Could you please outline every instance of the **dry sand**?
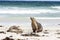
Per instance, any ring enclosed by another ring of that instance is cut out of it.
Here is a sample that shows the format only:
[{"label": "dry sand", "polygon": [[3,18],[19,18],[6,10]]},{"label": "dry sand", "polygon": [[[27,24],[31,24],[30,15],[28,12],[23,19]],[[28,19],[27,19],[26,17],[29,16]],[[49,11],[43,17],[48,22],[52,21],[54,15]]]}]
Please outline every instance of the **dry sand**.
[{"label": "dry sand", "polygon": [[[1,40],[7,37],[11,38],[15,40],[20,40],[18,39],[23,40],[60,40],[60,27],[55,27],[57,26],[53,27],[43,27],[44,29],[42,32],[34,34],[30,34],[31,32],[29,34],[27,29],[25,29],[23,30],[28,32],[26,33],[23,32],[23,33],[16,34],[16,33],[7,32],[7,29],[9,28],[5,27],[0,27],[0,40]],[[31,30],[30,28],[29,30]]]}]

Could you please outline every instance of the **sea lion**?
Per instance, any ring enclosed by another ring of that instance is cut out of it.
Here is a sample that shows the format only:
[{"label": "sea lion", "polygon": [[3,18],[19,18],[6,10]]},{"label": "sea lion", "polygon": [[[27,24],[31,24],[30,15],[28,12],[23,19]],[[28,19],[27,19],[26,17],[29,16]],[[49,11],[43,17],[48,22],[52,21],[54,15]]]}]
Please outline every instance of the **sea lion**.
[{"label": "sea lion", "polygon": [[19,33],[23,33],[23,31],[20,27],[19,29],[19,26],[12,26],[6,31],[9,32],[13,32],[18,34]]},{"label": "sea lion", "polygon": [[41,24],[36,21],[35,18],[31,17],[30,16],[31,21],[32,29],[34,33],[37,32],[42,32],[43,28]]}]

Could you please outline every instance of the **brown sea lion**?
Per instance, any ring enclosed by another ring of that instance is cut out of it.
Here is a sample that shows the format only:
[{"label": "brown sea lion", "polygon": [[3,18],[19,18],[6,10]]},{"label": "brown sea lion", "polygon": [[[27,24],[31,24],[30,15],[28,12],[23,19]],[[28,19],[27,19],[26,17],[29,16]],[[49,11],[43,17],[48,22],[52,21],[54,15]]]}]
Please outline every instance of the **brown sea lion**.
[{"label": "brown sea lion", "polygon": [[37,32],[41,32],[43,29],[42,25],[36,21],[33,17],[30,17],[31,21],[32,29],[34,33]]}]

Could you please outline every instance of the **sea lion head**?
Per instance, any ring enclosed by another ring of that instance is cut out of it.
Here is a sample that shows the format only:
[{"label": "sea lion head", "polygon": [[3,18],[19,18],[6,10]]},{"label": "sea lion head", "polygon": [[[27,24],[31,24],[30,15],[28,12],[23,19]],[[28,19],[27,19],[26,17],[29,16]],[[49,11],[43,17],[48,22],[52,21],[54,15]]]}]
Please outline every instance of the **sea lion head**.
[{"label": "sea lion head", "polygon": [[35,20],[34,19],[34,17],[30,17],[31,21]]}]

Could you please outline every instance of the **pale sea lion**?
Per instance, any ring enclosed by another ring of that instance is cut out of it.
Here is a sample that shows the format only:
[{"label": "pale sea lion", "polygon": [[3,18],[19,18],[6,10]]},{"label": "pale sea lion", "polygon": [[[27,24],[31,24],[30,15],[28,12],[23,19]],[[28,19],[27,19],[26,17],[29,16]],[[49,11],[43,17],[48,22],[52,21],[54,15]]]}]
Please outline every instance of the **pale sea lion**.
[{"label": "pale sea lion", "polygon": [[32,29],[34,33],[37,32],[42,32],[43,28],[41,24],[36,21],[33,17],[30,17],[31,21]]},{"label": "pale sea lion", "polygon": [[9,32],[13,32],[18,34],[19,33],[23,33],[22,29],[17,27],[20,27],[18,26],[12,26],[6,31]]}]

